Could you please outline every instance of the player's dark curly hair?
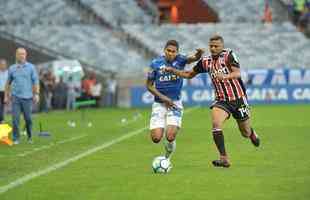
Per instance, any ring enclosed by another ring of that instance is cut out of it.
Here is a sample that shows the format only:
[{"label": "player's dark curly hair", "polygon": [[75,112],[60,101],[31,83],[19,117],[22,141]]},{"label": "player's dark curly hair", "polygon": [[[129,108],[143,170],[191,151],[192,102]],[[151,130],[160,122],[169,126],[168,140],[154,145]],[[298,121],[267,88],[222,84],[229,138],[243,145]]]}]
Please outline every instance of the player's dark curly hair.
[{"label": "player's dark curly hair", "polygon": [[171,45],[171,46],[175,46],[177,49],[178,51],[179,49],[179,43],[175,40],[168,40],[165,46],[165,48],[166,48]]}]

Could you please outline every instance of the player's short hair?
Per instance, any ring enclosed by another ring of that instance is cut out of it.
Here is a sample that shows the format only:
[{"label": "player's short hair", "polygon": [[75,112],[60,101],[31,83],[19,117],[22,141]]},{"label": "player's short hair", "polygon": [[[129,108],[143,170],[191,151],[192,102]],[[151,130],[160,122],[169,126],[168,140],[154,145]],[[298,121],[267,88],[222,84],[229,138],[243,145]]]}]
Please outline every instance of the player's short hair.
[{"label": "player's short hair", "polygon": [[219,40],[224,43],[224,41],[223,37],[217,34],[216,34],[212,36],[211,36],[209,40],[210,42],[215,40]]},{"label": "player's short hair", "polygon": [[179,43],[175,40],[168,40],[165,46],[165,48],[166,48],[171,45],[171,46],[175,46],[177,49],[178,51],[179,49]]}]

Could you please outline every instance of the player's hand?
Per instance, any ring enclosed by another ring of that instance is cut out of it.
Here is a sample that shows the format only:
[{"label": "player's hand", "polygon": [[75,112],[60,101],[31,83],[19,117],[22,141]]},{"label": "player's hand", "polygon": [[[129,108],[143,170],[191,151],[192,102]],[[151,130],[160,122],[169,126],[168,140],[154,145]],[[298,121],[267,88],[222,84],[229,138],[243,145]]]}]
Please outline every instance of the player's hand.
[{"label": "player's hand", "polygon": [[165,99],[162,99],[168,110],[169,109],[173,109],[177,108],[177,107],[171,99],[167,97],[163,98]]},{"label": "player's hand", "polygon": [[175,70],[175,68],[171,67],[167,66],[169,67],[165,67],[162,69],[164,72],[168,72],[173,73]]},{"label": "player's hand", "polygon": [[39,101],[41,99],[39,98],[39,94],[35,94],[33,97],[33,100],[36,105]]},{"label": "player's hand", "polygon": [[201,58],[202,54],[203,55],[205,51],[206,50],[202,48],[198,48],[197,50],[196,48],[196,52],[195,55],[197,59]]},{"label": "player's hand", "polygon": [[223,73],[220,73],[220,72],[216,74],[217,79],[219,79],[221,81],[227,79],[228,79],[228,75],[227,75]]}]

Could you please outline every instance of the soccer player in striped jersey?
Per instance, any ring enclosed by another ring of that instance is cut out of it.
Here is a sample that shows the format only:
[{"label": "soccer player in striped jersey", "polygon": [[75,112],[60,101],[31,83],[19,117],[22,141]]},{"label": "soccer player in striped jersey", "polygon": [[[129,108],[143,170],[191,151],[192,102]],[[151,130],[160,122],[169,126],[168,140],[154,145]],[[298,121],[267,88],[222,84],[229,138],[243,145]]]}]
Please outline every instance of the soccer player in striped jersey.
[{"label": "soccer player in striped jersey", "polygon": [[224,144],[224,137],[222,127],[224,123],[231,115],[235,118],[241,133],[245,138],[249,138],[254,146],[258,147],[260,144],[260,140],[258,136],[255,132],[250,123],[250,114],[245,87],[241,79],[240,65],[236,55],[231,49],[224,49],[224,39],[219,35],[214,35],[209,40],[209,49],[212,55],[205,56],[189,71],[180,70],[170,67],[166,67],[164,71],[173,73],[178,76],[190,79],[200,73],[207,73],[210,75],[215,91],[215,100],[210,107],[212,109],[211,113],[212,119],[212,128],[213,138],[221,157],[217,160],[212,161],[212,164],[217,167],[228,167],[231,165]]},{"label": "soccer player in striped jersey", "polygon": [[171,73],[162,71],[162,69],[168,66],[177,69],[184,69],[185,65],[199,60],[204,52],[204,49],[197,49],[195,54],[190,56],[186,56],[179,54],[179,45],[177,41],[173,40],[168,40],[164,49],[164,54],[152,60],[148,73],[146,84],[147,89],[154,95],[154,102],[152,106],[152,112],[150,122],[150,129],[152,141],[156,144],[160,142],[165,133],[167,140],[165,144],[166,153],[165,157],[169,158],[176,148],[176,143],[175,139],[178,131],[181,127],[183,112],[183,107],[181,99],[181,91],[183,83],[183,78],[177,76]]}]

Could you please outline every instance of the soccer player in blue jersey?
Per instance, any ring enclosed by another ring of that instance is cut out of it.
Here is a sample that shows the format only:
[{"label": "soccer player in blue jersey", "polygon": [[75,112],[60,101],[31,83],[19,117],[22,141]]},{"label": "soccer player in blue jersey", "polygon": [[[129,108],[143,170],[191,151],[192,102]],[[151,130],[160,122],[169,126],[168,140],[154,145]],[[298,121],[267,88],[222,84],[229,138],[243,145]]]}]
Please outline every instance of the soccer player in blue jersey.
[{"label": "soccer player in blue jersey", "polygon": [[168,40],[164,49],[164,54],[152,60],[147,78],[146,86],[149,92],[151,92],[154,96],[154,102],[152,106],[152,112],[150,122],[150,132],[153,143],[159,143],[164,135],[165,134],[167,140],[165,143],[166,157],[169,158],[176,148],[176,143],[175,141],[177,133],[181,126],[183,111],[183,106],[181,100],[181,91],[183,83],[183,78],[177,76],[169,72],[164,72],[163,69],[168,66],[180,70],[184,69],[185,65],[199,60],[204,52],[204,49],[197,49],[195,54],[190,56],[186,56],[179,54],[179,45],[177,41],[173,40]]}]

